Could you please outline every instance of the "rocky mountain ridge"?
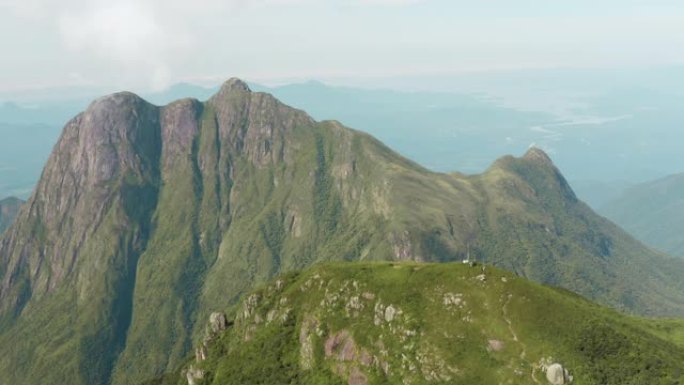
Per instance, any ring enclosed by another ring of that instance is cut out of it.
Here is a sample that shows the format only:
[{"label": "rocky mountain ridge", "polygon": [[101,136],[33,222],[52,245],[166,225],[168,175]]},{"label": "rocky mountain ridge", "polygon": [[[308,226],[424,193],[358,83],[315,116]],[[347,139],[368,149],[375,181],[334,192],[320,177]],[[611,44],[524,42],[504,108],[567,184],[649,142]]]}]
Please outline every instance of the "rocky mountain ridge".
[{"label": "rocky mountain ridge", "polygon": [[[622,310],[649,315],[684,315],[684,262],[647,249],[579,201],[547,155],[534,148],[521,158],[503,157],[481,176],[433,173],[398,155],[373,138],[334,121],[318,122],[267,94],[251,92],[244,82],[232,78],[206,103],[187,98],[159,108],[128,92],[98,99],[67,124],[28,203],[0,241],[0,367],[8,383],[128,384],[141,381],[179,366],[204,330],[203,322],[213,311],[230,306],[256,285],[284,272],[300,270],[320,261],[381,260],[443,262],[472,258],[508,269],[533,280],[563,287]],[[63,370],[51,370],[58,363]]]}]

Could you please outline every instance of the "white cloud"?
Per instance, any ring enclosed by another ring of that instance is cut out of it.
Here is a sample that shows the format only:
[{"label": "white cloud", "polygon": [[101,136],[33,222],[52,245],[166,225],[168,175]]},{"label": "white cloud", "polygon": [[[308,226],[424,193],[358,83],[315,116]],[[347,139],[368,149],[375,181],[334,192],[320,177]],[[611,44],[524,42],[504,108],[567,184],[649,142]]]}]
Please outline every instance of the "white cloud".
[{"label": "white cloud", "polygon": [[[617,0],[597,3],[586,0],[541,5],[534,0],[486,0],[482,2],[413,0],[0,0],[0,44],[10,53],[0,64],[0,89],[19,88],[30,82],[40,84],[66,82],[79,84],[84,82],[130,88],[161,87],[170,81],[207,77],[241,76],[256,79],[396,76],[499,69],[633,65],[683,62],[684,54],[674,48],[682,45],[683,6],[672,5],[674,10],[666,12],[657,7],[645,12],[634,10],[634,4],[646,0],[622,0],[632,5],[619,5]],[[667,0],[649,0],[649,4]]]},{"label": "white cloud", "polygon": [[153,2],[120,1],[111,3],[102,3],[91,6],[63,10],[58,18],[58,29],[64,45],[73,52],[106,60],[111,61],[114,69],[118,69],[127,73],[136,73],[147,79],[148,85],[156,89],[165,88],[172,79],[170,63],[176,55],[182,55],[191,43],[192,39],[189,33],[184,32],[184,27],[173,17],[164,18],[164,12],[160,12]]},{"label": "white cloud", "polygon": [[78,50],[91,50],[95,53],[115,59],[123,59],[140,56],[150,49],[154,51],[158,50],[158,44],[165,44],[166,34],[155,19],[154,13],[139,4],[129,3],[114,3],[110,6],[73,12],[65,12],[59,19],[59,29],[65,43],[69,49]]},{"label": "white cloud", "polygon": [[224,22],[230,22],[231,16],[252,8],[290,7],[305,4],[320,3],[312,0],[121,0],[113,2],[108,0],[63,0],[59,2],[48,0],[0,0],[0,13],[4,10],[22,18],[53,26],[67,51],[82,58],[84,62],[95,63],[99,61],[104,71],[118,72],[122,85],[133,83],[144,83],[155,88],[163,88],[174,79],[173,63],[192,55],[192,45],[201,38],[196,30],[203,19],[212,20],[223,18]]}]

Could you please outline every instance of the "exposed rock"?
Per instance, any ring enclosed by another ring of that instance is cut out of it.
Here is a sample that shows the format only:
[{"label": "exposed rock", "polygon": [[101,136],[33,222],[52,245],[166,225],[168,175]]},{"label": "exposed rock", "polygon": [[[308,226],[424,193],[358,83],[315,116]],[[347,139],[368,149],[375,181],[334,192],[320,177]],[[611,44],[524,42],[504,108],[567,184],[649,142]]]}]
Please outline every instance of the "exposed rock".
[{"label": "exposed rock", "polygon": [[378,326],[382,324],[382,321],[384,317],[385,308],[383,304],[381,302],[377,302],[374,309],[374,325]]},{"label": "exposed rock", "polygon": [[488,350],[496,352],[502,351],[505,347],[505,343],[502,341],[494,339],[492,339],[488,341]]},{"label": "exposed rock", "polygon": [[251,341],[257,329],[256,325],[252,325],[254,324],[247,326],[245,330],[244,341]]},{"label": "exposed rock", "polygon": [[212,333],[216,334],[226,329],[228,325],[228,323],[225,313],[215,312],[210,315],[210,328]]},{"label": "exposed rock", "polygon": [[366,366],[370,366],[374,363],[374,359],[372,355],[365,349],[362,349],[360,356],[360,361],[362,365]]},{"label": "exposed rock", "polygon": [[391,305],[389,305],[385,310],[384,314],[384,318],[387,323],[392,322],[397,314],[397,310]]},{"label": "exposed rock", "polygon": [[324,348],[326,358],[334,358],[340,361],[354,361],[357,356],[357,347],[350,333],[346,330],[343,330],[331,336],[326,340]]},{"label": "exposed rock", "polygon": [[285,308],[282,313],[280,317],[280,321],[282,322],[286,322],[289,318],[290,314],[292,310],[291,308]]},{"label": "exposed rock", "polygon": [[260,298],[261,297],[257,294],[252,294],[244,301],[243,308],[243,317],[244,319],[248,319],[253,315],[255,310],[258,305]]},{"label": "exposed rock", "polygon": [[187,370],[186,372],[186,376],[188,384],[189,385],[196,385],[198,384],[200,380],[204,379],[205,373],[203,370],[193,367],[195,366],[190,366]]},{"label": "exposed rock", "polygon": [[443,297],[443,304],[446,306],[460,306],[464,303],[463,299],[463,295],[459,293],[445,293]]},{"label": "exposed rock", "polygon": [[267,323],[269,323],[273,321],[276,317],[277,316],[277,312],[275,309],[271,309],[267,314],[266,321],[267,319]]},{"label": "exposed rock", "polygon": [[198,348],[195,349],[195,358],[196,362],[200,362],[206,360],[207,356],[207,349],[205,344],[201,344]]},{"label": "exposed rock", "polygon": [[569,374],[568,370],[564,368],[561,364],[555,363],[550,365],[546,369],[546,376],[548,381],[550,385],[564,385],[571,384],[574,378]]},{"label": "exposed rock", "polygon": [[413,246],[409,236],[409,231],[405,231],[400,234],[393,233],[390,238],[391,238],[390,242],[392,243],[393,247],[394,255],[397,260],[409,260],[413,259]]},{"label": "exposed rock", "polygon": [[345,306],[345,309],[347,316],[358,316],[358,312],[364,308],[364,304],[360,301],[360,297],[358,296],[352,296],[349,300]]},{"label": "exposed rock", "polygon": [[368,385],[368,380],[366,376],[356,367],[353,367],[349,376],[348,383],[348,385]]},{"label": "exposed rock", "polygon": [[447,364],[437,351],[426,346],[416,353],[416,358],[424,380],[428,382],[450,382],[454,375],[458,374],[458,369]]},{"label": "exposed rock", "polygon": [[299,340],[300,344],[300,365],[305,370],[309,370],[313,368],[315,356],[314,355],[314,334],[318,326],[318,321],[310,317],[306,317],[300,330]]}]

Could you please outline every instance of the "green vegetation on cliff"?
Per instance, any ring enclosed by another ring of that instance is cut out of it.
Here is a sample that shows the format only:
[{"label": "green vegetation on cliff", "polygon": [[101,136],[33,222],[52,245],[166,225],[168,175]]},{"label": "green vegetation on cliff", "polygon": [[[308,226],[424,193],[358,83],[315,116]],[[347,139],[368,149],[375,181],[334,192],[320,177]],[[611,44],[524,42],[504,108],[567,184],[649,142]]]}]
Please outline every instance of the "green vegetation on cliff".
[{"label": "green vegetation on cliff", "polygon": [[567,369],[577,385],[679,384],[684,378],[681,363],[684,359],[684,344],[670,337],[673,330],[684,330],[683,321],[669,321],[670,333],[661,327],[663,322],[629,317],[590,302],[565,290],[542,286],[495,268],[457,264],[377,263],[322,264],[302,273],[285,275],[245,297],[239,305],[228,310],[227,322],[213,316],[204,341],[196,350],[196,357],[178,372],[156,382],[187,385],[189,375],[196,384],[419,384],[547,384],[546,373],[555,362]]},{"label": "green vegetation on cliff", "polygon": [[0,239],[0,370],[6,383],[133,384],[178,367],[204,331],[204,321],[212,312],[235,304],[244,294],[278,274],[302,270],[316,262],[370,260],[430,262],[460,261],[468,255],[534,280],[563,287],[606,305],[644,315],[684,315],[684,262],[647,249],[579,201],[549,158],[536,148],[519,158],[504,157],[479,176],[433,173],[401,157],[375,139],[333,121],[316,122],[303,112],[284,105],[268,94],[251,92],[243,82],[232,78],[208,102],[186,99],[158,108],[127,92],[101,98],[67,124],[33,195],[12,226]]}]

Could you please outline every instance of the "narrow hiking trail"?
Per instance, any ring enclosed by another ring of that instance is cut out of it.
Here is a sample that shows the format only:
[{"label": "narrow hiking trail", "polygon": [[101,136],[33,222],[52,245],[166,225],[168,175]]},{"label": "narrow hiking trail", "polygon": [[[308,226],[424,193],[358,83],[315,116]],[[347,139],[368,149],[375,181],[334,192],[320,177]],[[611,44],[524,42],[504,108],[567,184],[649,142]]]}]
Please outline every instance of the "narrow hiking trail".
[{"label": "narrow hiking trail", "polygon": [[[507,299],[502,308],[502,312],[504,320],[507,323],[509,331],[512,337],[513,341],[517,343],[521,348],[520,358],[522,361],[526,361],[527,352],[527,348],[525,344],[519,339],[508,313],[508,306],[513,297],[512,293],[508,295]],[[537,368],[532,364],[532,371],[530,374],[532,381],[537,384],[542,385],[537,379],[535,375]]]}]

